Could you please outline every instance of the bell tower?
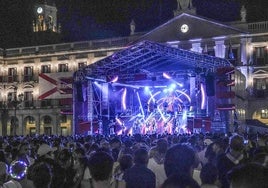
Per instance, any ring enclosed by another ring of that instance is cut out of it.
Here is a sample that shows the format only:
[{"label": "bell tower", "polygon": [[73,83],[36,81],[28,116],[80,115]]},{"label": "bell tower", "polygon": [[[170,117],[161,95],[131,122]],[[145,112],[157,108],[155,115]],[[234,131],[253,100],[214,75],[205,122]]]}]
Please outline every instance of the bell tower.
[{"label": "bell tower", "polygon": [[39,3],[34,5],[34,14],[33,27],[33,31],[36,32],[49,31],[57,33],[59,32],[59,30],[57,22],[57,10],[56,6],[54,2],[50,3],[47,3],[47,1],[39,1]]}]

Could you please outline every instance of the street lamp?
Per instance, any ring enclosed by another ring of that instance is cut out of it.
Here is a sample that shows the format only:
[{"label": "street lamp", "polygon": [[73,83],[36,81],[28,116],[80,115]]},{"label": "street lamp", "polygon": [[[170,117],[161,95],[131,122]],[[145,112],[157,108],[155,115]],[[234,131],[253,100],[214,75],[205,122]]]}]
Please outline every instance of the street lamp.
[{"label": "street lamp", "polygon": [[20,104],[22,103],[23,99],[23,94],[21,94],[17,95],[17,88],[18,90],[17,86],[14,86],[14,96],[12,100],[10,101],[12,105],[14,108],[14,115],[11,120],[11,127],[10,131],[11,135],[15,136],[16,135],[17,119],[17,110]]}]

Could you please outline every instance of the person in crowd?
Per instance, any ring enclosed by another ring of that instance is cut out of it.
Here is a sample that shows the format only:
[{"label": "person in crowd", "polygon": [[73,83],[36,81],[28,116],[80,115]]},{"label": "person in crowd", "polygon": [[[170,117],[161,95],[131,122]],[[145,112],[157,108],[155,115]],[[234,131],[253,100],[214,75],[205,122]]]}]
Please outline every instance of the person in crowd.
[{"label": "person in crowd", "polygon": [[123,176],[123,178],[126,182],[126,184],[127,188],[155,188],[156,186],[156,179],[155,175],[151,170],[147,168],[148,161],[149,159],[148,155],[148,151],[144,148],[140,148],[134,151],[134,165],[130,168],[126,170]]},{"label": "person in crowd", "polygon": [[207,162],[214,163],[212,164],[216,165],[218,157],[219,156],[225,153],[225,149],[224,145],[223,141],[224,142],[222,138],[218,138],[217,140],[208,145],[207,149],[205,153],[205,156],[207,160]]},{"label": "person in crowd", "polygon": [[208,138],[204,139],[203,137],[203,143],[202,143],[200,151],[198,153],[200,161],[201,166],[205,165],[208,161],[208,160],[205,156],[205,154],[209,145],[214,142],[210,139]]},{"label": "person in crowd", "polygon": [[13,160],[12,157],[13,159],[12,152],[12,147],[9,143],[5,148],[4,151],[5,155],[5,159],[6,159],[8,166],[12,161]]},{"label": "person in crowd", "polygon": [[219,184],[218,179],[218,170],[216,166],[212,163],[206,163],[202,168],[201,170],[200,177],[202,184],[201,183],[201,188],[218,188],[220,187],[216,184]]},{"label": "person in crowd", "polygon": [[185,176],[188,178],[192,178],[194,182],[193,175],[194,170],[198,165],[199,161],[198,160],[197,154],[191,146],[187,144],[176,144],[169,148],[166,153],[164,163],[164,167],[167,177],[168,177],[174,174],[181,177],[181,176]]},{"label": "person in crowd", "polygon": [[33,188],[31,181],[28,181],[27,177],[27,173],[28,167],[26,163],[27,162],[21,161],[14,161],[10,164],[9,171],[9,175],[11,179],[3,184],[3,187],[6,188]]},{"label": "person in crowd", "polygon": [[2,188],[4,183],[8,180],[8,165],[4,162],[0,162],[0,188]]},{"label": "person in crowd", "polygon": [[112,152],[112,155],[114,159],[114,161],[117,161],[118,157],[118,155],[121,149],[122,143],[120,139],[115,137],[116,138],[111,139],[110,143],[110,147]]},{"label": "person in crowd", "polygon": [[221,184],[223,188],[229,188],[229,183],[227,180],[227,172],[231,170],[234,167],[245,162],[245,158],[243,154],[244,150],[244,138],[239,135],[235,135],[230,138],[229,147],[229,149],[223,154],[218,157],[217,163],[216,167],[217,166],[219,173],[219,179]]},{"label": "person in crowd", "polygon": [[32,170],[32,175],[33,173],[32,179],[34,187],[35,188],[51,188],[52,174],[50,167],[47,163],[41,162],[39,162],[35,164]]},{"label": "person in crowd", "polygon": [[266,167],[268,167],[268,153],[258,153],[252,157],[252,162],[258,163]]},{"label": "person in crowd", "polygon": [[200,187],[197,182],[190,177],[189,176],[185,176],[176,174],[172,174],[167,178],[161,186],[160,188],[200,188]]},{"label": "person in crowd", "polygon": [[63,188],[65,184],[66,178],[66,173],[64,170],[64,168],[59,165],[55,159],[55,155],[54,154],[57,150],[58,149],[54,147],[50,147],[47,143],[43,143],[38,147],[37,152],[37,158],[34,164],[31,166],[29,168],[28,178],[32,180],[32,179],[34,175],[32,171],[32,168],[39,162],[44,162],[48,164],[51,170],[52,177],[51,188]]},{"label": "person in crowd", "polygon": [[114,160],[112,156],[106,152],[102,151],[98,151],[93,153],[92,153],[90,157],[89,158],[88,165],[91,176],[89,180],[89,186],[86,187],[88,188],[125,188],[125,182],[113,179],[112,176],[112,172]]},{"label": "person in crowd", "polygon": [[29,166],[33,164],[34,163],[34,159],[29,156],[30,152],[29,154],[30,149],[30,145],[29,143],[25,141],[26,142],[21,143],[18,148],[16,155],[15,157],[14,155],[14,160],[19,160],[23,161]]},{"label": "person in crowd", "polygon": [[123,176],[125,171],[133,166],[133,158],[131,154],[124,154],[120,156],[118,160],[119,165],[115,168],[114,173],[114,178],[119,180],[123,180]]},{"label": "person in crowd", "polygon": [[154,173],[156,177],[156,187],[159,187],[164,181],[167,178],[166,175],[164,167],[164,160],[166,152],[168,148],[168,143],[166,139],[162,138],[161,138],[157,140],[156,145],[156,150],[151,158],[149,158],[149,161],[147,167],[154,172]]},{"label": "person in crowd", "polygon": [[73,168],[75,172],[75,175],[73,180],[73,184],[72,188],[86,187],[88,181],[90,177],[89,169],[87,165],[88,161],[85,150],[81,147],[77,148],[76,148],[73,153]]},{"label": "person in crowd", "polygon": [[69,187],[71,188],[75,183],[74,184],[74,180],[77,180],[73,177],[75,177],[75,173],[76,173],[73,167],[73,157],[71,152],[66,148],[64,148],[59,152],[57,158],[56,156],[56,161],[64,170],[66,176],[65,185],[64,187],[68,188]]},{"label": "person in crowd", "polygon": [[259,164],[255,163],[246,163],[248,164],[244,164],[234,167],[228,174],[228,179],[230,183],[230,187],[233,188],[267,188],[268,182],[268,169]]}]

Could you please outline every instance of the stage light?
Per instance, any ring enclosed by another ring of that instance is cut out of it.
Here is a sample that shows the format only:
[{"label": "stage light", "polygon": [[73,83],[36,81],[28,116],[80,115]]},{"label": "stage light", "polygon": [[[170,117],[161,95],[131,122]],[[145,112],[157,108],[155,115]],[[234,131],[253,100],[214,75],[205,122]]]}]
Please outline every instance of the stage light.
[{"label": "stage light", "polygon": [[176,84],[174,83],[173,82],[170,86],[171,89],[175,89],[176,88]]},{"label": "stage light", "polygon": [[181,83],[177,83],[179,82],[175,83],[180,87],[181,87],[185,86]]},{"label": "stage light", "polygon": [[145,86],[144,88],[144,92],[145,94],[149,94],[150,93],[150,89],[149,86]]},{"label": "stage light", "polygon": [[168,91],[168,89],[166,88],[162,91],[165,93],[169,92]]},{"label": "stage light", "polygon": [[168,74],[164,72],[163,75],[163,77],[167,79],[171,79],[172,77]]},{"label": "stage light", "polygon": [[204,86],[205,85],[201,83],[200,85],[201,87],[200,86],[201,92],[201,109],[205,109],[206,105],[205,107],[206,103],[206,96]]},{"label": "stage light", "polygon": [[191,103],[191,99],[189,95],[183,91],[177,90],[176,91],[176,92],[182,95],[183,95],[188,99],[189,103]]},{"label": "stage light", "polygon": [[122,106],[123,110],[126,110],[126,100],[127,90],[128,89],[124,88],[122,98]]},{"label": "stage light", "polygon": [[117,76],[116,76],[110,81],[113,83],[118,81],[119,77]]},{"label": "stage light", "polygon": [[145,115],[141,101],[140,97],[139,92],[136,92],[139,104],[141,112],[144,118]]}]

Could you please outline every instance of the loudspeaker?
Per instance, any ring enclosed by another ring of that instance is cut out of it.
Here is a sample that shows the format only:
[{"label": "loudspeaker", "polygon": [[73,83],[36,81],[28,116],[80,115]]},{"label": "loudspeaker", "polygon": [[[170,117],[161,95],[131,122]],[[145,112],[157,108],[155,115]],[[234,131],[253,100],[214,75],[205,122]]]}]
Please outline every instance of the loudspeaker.
[{"label": "loudspeaker", "polygon": [[207,96],[214,96],[215,94],[215,89],[214,76],[212,75],[207,75],[205,79],[206,83],[206,90]]},{"label": "loudspeaker", "polygon": [[76,86],[76,96],[78,101],[81,102],[85,102],[85,95],[82,83],[77,83]]}]

